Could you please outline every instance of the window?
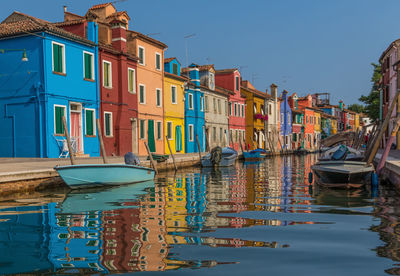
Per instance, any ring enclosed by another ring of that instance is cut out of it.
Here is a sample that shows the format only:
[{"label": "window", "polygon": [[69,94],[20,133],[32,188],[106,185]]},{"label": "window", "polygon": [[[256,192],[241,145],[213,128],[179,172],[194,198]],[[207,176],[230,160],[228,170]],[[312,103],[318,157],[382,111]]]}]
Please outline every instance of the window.
[{"label": "window", "polygon": [[52,54],[53,68],[53,72],[64,74],[65,74],[65,45],[59,43],[53,42],[52,43],[52,49],[53,53]]},{"label": "window", "polygon": [[83,51],[84,65],[84,79],[93,80],[94,80],[94,56],[92,53],[84,52]]},{"label": "window", "polygon": [[204,104],[203,100],[205,100],[203,98],[205,97],[201,96],[200,97],[200,111],[204,111]]},{"label": "window", "polygon": [[262,104],[260,107],[261,114],[264,115],[265,114],[264,111],[264,107]]},{"label": "window", "polygon": [[257,105],[255,102],[253,106],[254,110],[255,115],[257,112]]},{"label": "window", "polygon": [[171,86],[171,100],[172,104],[177,104],[177,87],[175,86]]},{"label": "window", "polygon": [[194,132],[193,125],[191,124],[188,125],[189,129],[189,141],[193,141],[194,139]]},{"label": "window", "polygon": [[138,54],[139,52],[138,58],[139,56],[139,64],[144,65],[145,65],[145,49],[143,47],[139,46],[138,49]]},{"label": "window", "polygon": [[145,120],[140,120],[140,139],[145,139]]},{"label": "window", "polygon": [[229,116],[233,115],[232,114],[232,105],[230,101],[228,104]]},{"label": "window", "polygon": [[107,137],[112,137],[113,135],[113,130],[112,113],[110,112],[104,112],[104,135]]},{"label": "window", "polygon": [[239,78],[237,75],[235,78],[236,90],[240,90],[239,83]]},{"label": "window", "polygon": [[161,140],[162,138],[162,123],[161,121],[157,121],[157,140]]},{"label": "window", "polygon": [[175,62],[172,67],[173,74],[178,75],[178,66]]},{"label": "window", "polygon": [[237,116],[237,103],[234,103],[234,116]]},{"label": "window", "polygon": [[217,101],[218,106],[217,104],[218,114],[221,114],[221,102],[219,98]]},{"label": "window", "polygon": [[219,137],[220,142],[222,142],[223,138],[223,130],[224,129],[220,128]]},{"label": "window", "polygon": [[135,69],[129,68],[128,69],[128,91],[131,93],[136,93],[136,80]]},{"label": "window", "polygon": [[172,140],[173,139],[172,134],[172,130],[173,126],[172,122],[167,122],[167,136],[168,140]]},{"label": "window", "polygon": [[205,96],[205,111],[208,112],[209,111],[208,100],[208,96]]},{"label": "window", "polygon": [[244,108],[244,103],[241,107],[242,113],[242,117],[245,117]]},{"label": "window", "polygon": [[139,103],[141,104],[145,104],[146,102],[145,87],[144,85],[140,84],[139,85]]},{"label": "window", "polygon": [[209,75],[209,88],[213,90],[215,89],[215,79],[214,74],[210,72]]},{"label": "window", "polygon": [[109,88],[113,87],[112,86],[112,76],[111,63],[103,60],[103,86]]},{"label": "window", "polygon": [[228,107],[229,109],[227,101],[224,101],[225,105],[224,103],[225,107],[225,115],[228,116]]},{"label": "window", "polygon": [[213,98],[213,109],[215,114],[217,111],[217,107],[216,100],[217,99]]},{"label": "window", "polygon": [[155,61],[156,65],[156,69],[158,70],[161,70],[161,54],[157,53],[156,52],[155,58],[156,56],[156,63]]},{"label": "window", "polygon": [[216,142],[216,127],[213,127],[213,131],[212,135],[213,139],[213,142]]},{"label": "window", "polygon": [[188,93],[190,94],[188,94],[189,109],[193,110],[193,94]]},{"label": "window", "polygon": [[157,88],[156,91],[156,103],[157,107],[161,107],[162,105],[162,100],[161,89]]},{"label": "window", "polygon": [[269,103],[269,115],[272,115],[272,107]]},{"label": "window", "polygon": [[63,135],[64,133],[64,129],[62,120],[65,115],[66,108],[65,106],[55,105],[54,108],[54,133],[59,135]]},{"label": "window", "polygon": [[95,110],[93,109],[85,109],[85,134],[88,136],[95,136]]}]

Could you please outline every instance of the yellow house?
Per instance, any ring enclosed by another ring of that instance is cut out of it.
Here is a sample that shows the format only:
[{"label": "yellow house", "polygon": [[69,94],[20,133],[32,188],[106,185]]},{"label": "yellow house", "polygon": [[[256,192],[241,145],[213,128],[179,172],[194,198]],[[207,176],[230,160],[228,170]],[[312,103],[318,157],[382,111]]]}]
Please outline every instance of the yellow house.
[{"label": "yellow house", "polygon": [[265,112],[265,99],[267,96],[267,94],[257,90],[253,87],[249,81],[242,81],[241,89],[241,93],[246,96],[246,132],[245,137],[246,145],[250,145],[250,149],[261,148],[266,149],[265,130],[265,122],[267,119],[267,115]]},{"label": "yellow house", "polygon": [[337,118],[332,118],[331,121],[331,135],[333,135],[337,133]]},{"label": "yellow house", "polygon": [[315,143],[313,140],[314,146],[314,148],[318,148],[319,147],[319,143],[321,139],[321,130],[322,132],[321,123],[321,115],[322,111],[317,109],[314,109],[314,118],[313,118],[315,138]]},{"label": "yellow house", "polygon": [[355,127],[354,129],[355,131],[360,130],[360,116],[357,112],[355,115],[355,121],[354,125],[355,123]]},{"label": "yellow house", "polygon": [[[185,153],[184,139],[185,135],[184,131],[185,125],[185,121],[184,117],[185,113],[184,98],[185,100],[184,93],[185,84],[189,79],[181,75],[180,64],[176,58],[169,58],[164,60],[164,123],[166,139],[168,139],[172,153]],[[166,155],[171,153],[168,147],[167,140],[165,140],[165,151]]]}]

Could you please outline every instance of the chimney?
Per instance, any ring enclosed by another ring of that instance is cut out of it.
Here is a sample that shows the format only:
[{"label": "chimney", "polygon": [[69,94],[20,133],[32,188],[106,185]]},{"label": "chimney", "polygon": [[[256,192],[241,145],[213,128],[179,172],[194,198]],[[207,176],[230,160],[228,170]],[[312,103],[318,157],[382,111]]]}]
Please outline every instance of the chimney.
[{"label": "chimney", "polygon": [[189,75],[190,78],[192,83],[193,83],[197,86],[200,86],[200,81],[199,70],[197,66],[196,65],[192,65],[188,68],[190,68]]},{"label": "chimney", "polygon": [[64,13],[67,12],[67,6],[65,5],[63,6],[64,12]]},{"label": "chimney", "polygon": [[127,47],[126,44],[126,23],[116,19],[117,20],[112,21],[111,23],[112,41],[112,45],[114,49],[119,51],[126,52]]},{"label": "chimney", "polygon": [[277,85],[273,84],[270,85],[271,95],[275,102],[276,100],[277,102]]}]

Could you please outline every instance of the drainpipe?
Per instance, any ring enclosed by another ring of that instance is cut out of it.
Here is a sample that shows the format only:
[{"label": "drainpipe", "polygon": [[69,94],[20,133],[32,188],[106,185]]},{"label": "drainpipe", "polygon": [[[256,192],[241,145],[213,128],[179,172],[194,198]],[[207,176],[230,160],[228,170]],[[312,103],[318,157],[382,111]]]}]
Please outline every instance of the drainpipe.
[{"label": "drainpipe", "polygon": [[40,154],[40,158],[43,158],[43,137],[42,133],[43,131],[42,114],[42,110],[40,100],[40,92],[39,90],[41,85],[39,81],[34,87],[36,94],[37,103],[38,107],[39,127],[39,142]]},{"label": "drainpipe", "polygon": [[[98,41],[98,24],[95,22],[93,22],[94,34],[95,32],[94,38],[94,42],[96,45],[94,46],[95,50],[95,63],[94,61],[95,66],[96,86],[96,103],[97,117],[100,120],[100,94],[100,88],[99,69],[99,62],[101,62],[99,58]],[[96,148],[99,149],[100,145]],[[100,157],[100,153],[99,151],[99,155]]]},{"label": "drainpipe", "polygon": [[[46,38],[42,38],[42,48],[43,62],[42,66],[43,72],[43,81],[44,105],[43,116],[45,123],[46,121],[45,126],[43,129],[43,137],[46,137],[43,142],[45,142],[45,147],[46,153],[42,155],[44,156],[42,157],[49,157],[49,141],[48,133],[50,133],[48,127],[49,129],[49,126],[48,121],[49,123],[48,113],[46,109],[48,100],[46,99],[48,98],[47,93],[48,89],[47,88],[47,72],[49,68],[46,67],[47,62],[46,61]],[[42,32],[41,36],[45,37],[46,33]],[[49,69],[52,70],[52,68]]]},{"label": "drainpipe", "polygon": [[383,113],[383,90],[384,89],[380,88],[379,93],[379,103],[380,101],[379,108],[379,121],[383,122],[382,121]]}]

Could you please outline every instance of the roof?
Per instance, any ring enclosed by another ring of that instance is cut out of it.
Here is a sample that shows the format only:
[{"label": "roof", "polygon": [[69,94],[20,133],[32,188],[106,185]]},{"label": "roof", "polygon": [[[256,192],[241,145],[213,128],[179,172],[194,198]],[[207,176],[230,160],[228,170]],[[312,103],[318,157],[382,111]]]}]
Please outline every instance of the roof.
[{"label": "roof", "polygon": [[91,41],[86,39],[59,28],[55,25],[47,21],[40,19],[18,12],[14,11],[11,15],[6,18],[0,25],[0,37],[6,37],[13,36],[21,34],[31,34],[35,32],[43,31],[47,32],[64,37],[77,41],[92,45],[96,45]]},{"label": "roof", "polygon": [[[130,34],[130,38],[133,39],[137,37],[143,40],[144,40],[149,43],[163,48],[164,49],[166,49],[168,46],[165,44],[157,40],[143,34],[142,33],[131,30],[127,30],[127,33]],[[128,34],[127,37],[128,39]]]},{"label": "roof", "polygon": [[233,68],[229,69],[225,69],[215,70],[216,74],[225,74],[232,73],[236,71],[238,71],[238,69],[236,68]]},{"label": "roof", "polygon": [[121,12],[116,12],[106,17],[108,18],[117,17],[121,15],[125,15],[129,21],[130,19],[130,18],[126,11],[119,11]]},{"label": "roof", "polygon": [[83,18],[81,19],[70,20],[62,22],[58,22],[52,23],[53,25],[57,27],[68,26],[77,24],[81,24],[85,22],[87,20]]},{"label": "roof", "polygon": [[190,80],[188,77],[184,76],[178,76],[178,75],[167,72],[164,72],[164,76],[167,77],[182,81],[186,82]]},{"label": "roof", "polygon": [[172,60],[176,60],[179,64],[181,64],[177,58],[175,57],[169,57],[171,58],[166,58],[164,59],[164,63],[168,63],[172,61]]},{"label": "roof", "polygon": [[380,63],[383,63],[383,59],[388,52],[395,46],[397,45],[397,47],[400,43],[400,39],[396,39],[398,40],[393,41],[386,49],[381,55],[379,59]]},{"label": "roof", "polygon": [[227,95],[231,94],[234,95],[234,91],[232,91],[228,89],[218,86],[215,86],[215,91],[216,91],[222,94]]},{"label": "roof", "polygon": [[113,2],[109,2],[107,3],[106,3],[95,5],[90,8],[91,10],[94,9],[98,9],[106,7],[110,5],[112,5],[114,7],[112,3]]},{"label": "roof", "polygon": [[264,92],[254,89],[253,89],[249,87],[241,86],[241,89],[243,89],[250,92],[250,93],[254,93],[253,94],[262,98],[270,98],[271,96]]},{"label": "roof", "polygon": [[210,64],[208,65],[204,65],[198,66],[199,71],[214,69],[214,64]]}]

